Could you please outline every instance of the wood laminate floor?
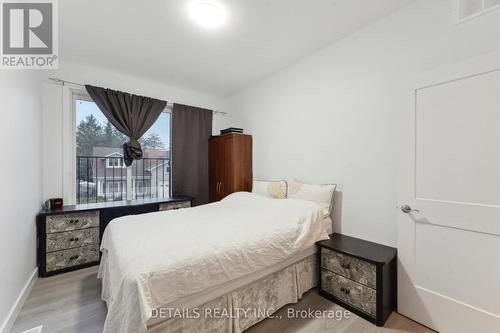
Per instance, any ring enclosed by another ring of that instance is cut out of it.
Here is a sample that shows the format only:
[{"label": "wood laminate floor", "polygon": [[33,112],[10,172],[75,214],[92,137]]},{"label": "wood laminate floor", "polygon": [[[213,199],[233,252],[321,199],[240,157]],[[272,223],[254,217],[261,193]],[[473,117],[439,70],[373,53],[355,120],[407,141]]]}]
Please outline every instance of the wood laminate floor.
[{"label": "wood laminate floor", "polygon": [[[17,333],[42,325],[44,333],[101,333],[106,313],[106,306],[100,299],[100,281],[96,278],[97,266],[48,278],[38,279],[15,323],[12,332]],[[300,302],[281,309],[274,315],[278,318],[281,314],[282,319],[274,318],[265,320],[248,329],[245,333],[265,333],[272,332],[303,333],[326,332],[353,333],[372,333],[434,332],[427,328],[396,313],[392,314],[384,327],[377,327],[353,314],[346,318],[339,320],[324,318],[310,318],[302,319],[288,318],[288,307],[297,310],[343,310],[342,308],[318,295],[316,291],[312,290],[306,294]]]}]

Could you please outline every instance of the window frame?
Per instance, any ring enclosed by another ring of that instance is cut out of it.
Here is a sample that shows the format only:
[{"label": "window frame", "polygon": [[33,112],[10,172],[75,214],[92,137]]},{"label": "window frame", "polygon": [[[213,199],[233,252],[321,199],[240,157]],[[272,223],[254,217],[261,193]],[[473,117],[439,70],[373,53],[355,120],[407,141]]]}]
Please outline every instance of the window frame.
[{"label": "window frame", "polygon": [[[107,169],[126,168],[126,167],[123,160],[123,156],[120,154],[121,155],[120,157],[116,157],[106,156],[105,159],[105,164]],[[113,165],[111,162],[113,161],[113,162],[117,162],[117,165]]]},{"label": "window frame", "polygon": [[[70,156],[70,160],[67,166],[71,169],[70,175],[71,179],[69,182],[70,186],[65,186],[63,181],[63,186],[67,192],[67,196],[69,199],[69,204],[76,204],[77,194],[77,170],[76,161],[77,157],[76,152],[76,132],[77,126],[76,122],[77,116],[77,111],[76,104],[77,100],[81,100],[95,103],[86,91],[82,89],[70,88],[69,93],[68,103],[71,103],[71,114],[70,118],[71,124],[70,128],[71,132],[66,134],[70,138],[71,145],[63,150],[69,153],[63,155]],[[162,112],[170,114],[169,131],[169,150],[170,170],[168,179],[169,183],[168,197],[172,197],[172,153],[173,149],[172,144],[172,105],[168,104]],[[126,195],[126,200],[134,200],[133,196],[134,192],[134,183],[132,182],[133,176],[132,171],[132,167],[126,167],[122,160],[122,168],[126,169],[126,187],[125,191]],[[106,168],[108,168],[107,159],[106,160]],[[120,168],[118,165],[113,168]],[[72,152],[68,152],[70,148]]]},{"label": "window frame", "polygon": [[111,195],[114,193],[121,193],[124,187],[123,185],[124,181],[122,180],[112,180],[105,183],[106,194]]},{"label": "window frame", "polygon": [[[136,196],[138,195],[142,195],[145,193],[144,190],[147,186],[145,186],[145,179],[137,179],[134,181],[134,185],[136,190],[135,192]],[[139,187],[142,190],[140,191],[139,192]]]}]

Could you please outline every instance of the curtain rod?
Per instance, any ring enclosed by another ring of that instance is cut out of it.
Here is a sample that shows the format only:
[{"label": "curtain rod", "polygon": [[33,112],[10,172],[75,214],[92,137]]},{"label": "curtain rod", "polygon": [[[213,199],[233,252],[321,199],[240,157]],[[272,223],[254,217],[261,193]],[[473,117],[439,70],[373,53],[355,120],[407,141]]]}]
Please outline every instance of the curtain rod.
[{"label": "curtain rod", "polygon": [[[57,78],[56,78],[53,77],[48,79],[59,84],[64,85],[68,84],[81,87],[85,87],[85,85],[83,84],[78,83]],[[228,114],[226,112],[211,110],[213,114],[218,115],[222,115],[224,116]],[[169,102],[167,102],[167,107],[173,107],[173,103]]]}]

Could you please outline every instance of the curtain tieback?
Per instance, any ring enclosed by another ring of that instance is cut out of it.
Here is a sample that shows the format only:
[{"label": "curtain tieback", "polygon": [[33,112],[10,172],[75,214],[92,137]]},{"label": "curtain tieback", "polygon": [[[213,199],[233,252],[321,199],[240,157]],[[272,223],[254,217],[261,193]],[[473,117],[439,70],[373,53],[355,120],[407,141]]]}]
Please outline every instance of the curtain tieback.
[{"label": "curtain tieback", "polygon": [[129,142],[127,142],[123,144],[124,156],[124,161],[126,166],[128,166],[132,165],[133,159],[137,160],[142,159],[143,155],[142,149],[140,144],[138,140],[130,138]]}]

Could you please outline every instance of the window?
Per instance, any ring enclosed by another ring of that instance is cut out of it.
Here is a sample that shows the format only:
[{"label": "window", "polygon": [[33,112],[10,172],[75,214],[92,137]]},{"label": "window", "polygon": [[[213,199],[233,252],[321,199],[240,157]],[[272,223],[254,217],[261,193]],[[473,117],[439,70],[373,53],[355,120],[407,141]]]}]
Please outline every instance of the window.
[{"label": "window", "polygon": [[123,160],[123,155],[118,153],[114,153],[106,158],[106,167],[109,168],[121,168],[126,167]]},{"label": "window", "polygon": [[[170,196],[170,137],[171,115],[169,111],[163,112],[158,119],[140,140],[143,151],[143,160],[134,161],[130,168],[126,167],[123,158],[123,143],[129,139],[117,130],[106,118],[89,96],[82,92],[73,96],[75,124],[76,154],[76,204],[89,203],[144,198],[161,198]],[[129,190],[127,184],[131,184]]]},{"label": "window", "polygon": [[500,8],[500,0],[457,0],[457,15],[458,23],[468,20],[481,15],[490,11],[496,9]]},{"label": "window", "polygon": [[136,191],[137,193],[142,195],[144,190],[144,182],[143,180],[140,180],[136,181]]},{"label": "window", "polygon": [[121,191],[122,187],[122,182],[118,181],[112,181],[107,184],[107,188],[106,189],[108,194],[117,193],[118,193]]}]

